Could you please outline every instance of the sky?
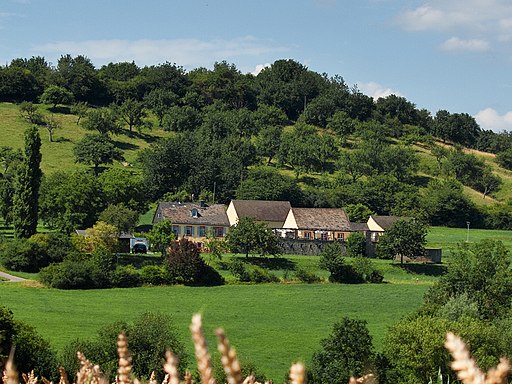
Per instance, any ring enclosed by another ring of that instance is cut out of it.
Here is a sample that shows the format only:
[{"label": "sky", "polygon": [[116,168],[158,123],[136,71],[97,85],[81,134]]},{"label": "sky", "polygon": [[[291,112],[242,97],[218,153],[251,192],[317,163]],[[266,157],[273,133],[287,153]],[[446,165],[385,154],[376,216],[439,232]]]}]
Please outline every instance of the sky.
[{"label": "sky", "polygon": [[316,72],[342,76],[346,83],[377,99],[392,94],[404,97],[421,109],[425,108],[433,114],[442,109],[455,113],[467,113],[475,117],[482,128],[499,132],[512,130],[512,0],[187,0],[0,0],[0,64],[6,66],[12,59],[43,56],[55,66],[61,54],[86,55],[97,68],[110,62],[133,61],[140,66],[172,62],[188,70],[200,67],[213,68],[213,63],[224,60],[233,64],[244,73],[255,73],[279,59],[294,59]]}]

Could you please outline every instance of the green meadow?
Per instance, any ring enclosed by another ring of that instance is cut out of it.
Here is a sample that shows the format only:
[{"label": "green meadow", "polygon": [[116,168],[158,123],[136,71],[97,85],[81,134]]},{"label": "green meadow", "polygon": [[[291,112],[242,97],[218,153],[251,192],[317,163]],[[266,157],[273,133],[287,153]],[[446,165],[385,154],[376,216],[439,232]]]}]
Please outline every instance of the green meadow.
[{"label": "green meadow", "polygon": [[296,284],[229,285],[218,287],[145,287],[141,288],[76,291],[67,291],[24,286],[17,283],[0,283],[0,302],[12,310],[16,318],[34,326],[41,335],[50,340],[57,351],[76,338],[88,339],[95,336],[97,329],[118,320],[132,320],[142,313],[148,311],[159,311],[171,315],[192,356],[193,350],[188,328],[192,314],[198,312],[203,314],[206,335],[210,335],[209,345],[215,346],[214,329],[221,326],[225,329],[232,345],[236,347],[242,360],[253,362],[261,371],[274,380],[282,380],[292,362],[299,360],[308,362],[313,352],[319,349],[320,340],[328,336],[333,324],[344,316],[366,320],[377,349],[381,347],[387,329],[405,315],[418,307],[429,284],[394,284],[360,285],[316,284],[312,285]]}]

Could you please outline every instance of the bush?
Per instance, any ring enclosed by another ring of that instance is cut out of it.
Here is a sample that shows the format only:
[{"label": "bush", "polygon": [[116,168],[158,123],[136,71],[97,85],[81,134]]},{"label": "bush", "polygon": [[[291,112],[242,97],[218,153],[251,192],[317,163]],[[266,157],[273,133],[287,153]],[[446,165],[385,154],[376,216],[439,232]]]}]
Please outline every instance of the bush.
[{"label": "bush", "polygon": [[55,352],[51,349],[50,344],[39,335],[33,328],[22,322],[14,319],[12,312],[5,307],[0,307],[0,329],[2,337],[0,341],[0,360],[3,360],[9,353],[14,345],[17,347],[14,350],[14,360],[19,371],[24,372],[29,372],[33,369],[36,376],[43,376],[49,379],[55,380],[57,372],[57,362]]},{"label": "bush", "polygon": [[295,275],[298,280],[302,282],[310,284],[313,283],[317,283],[321,281],[320,277],[316,276],[315,274],[308,271],[302,268],[298,268],[295,272]]},{"label": "bush", "polygon": [[32,272],[38,272],[40,268],[48,265],[45,249],[38,243],[25,239],[14,239],[9,241],[3,241],[0,245],[0,261],[7,269],[15,271]]},{"label": "bush", "polygon": [[118,358],[116,346],[117,337],[120,332],[125,332],[129,342],[128,346],[133,359],[133,372],[137,377],[148,379],[151,371],[155,371],[158,381],[163,380],[162,368],[162,359],[168,349],[178,356],[181,374],[187,365],[188,359],[183,343],[174,325],[171,317],[157,312],[149,312],[141,315],[131,324],[124,322],[115,322],[99,330],[96,338],[92,340],[76,340],[66,346],[62,354],[65,358],[62,364],[67,372],[76,372],[79,367],[76,357],[76,351],[81,350],[93,364],[99,364],[102,370],[110,375],[111,379],[115,378]]},{"label": "bush", "polygon": [[46,285],[54,288],[63,289],[88,289],[101,288],[107,286],[109,282],[107,278],[90,259],[78,260],[70,259],[58,264],[53,264],[42,269],[39,274],[39,280]]},{"label": "bush", "polygon": [[359,377],[374,364],[374,359],[375,355],[371,337],[367,328],[366,322],[362,320],[356,320],[345,317],[341,321],[334,324],[332,334],[327,338],[321,341],[321,350],[314,353],[312,359],[310,371],[308,373],[308,381],[313,383],[322,384],[346,384],[351,376]]},{"label": "bush", "polygon": [[148,285],[162,285],[168,283],[168,275],[166,271],[163,267],[155,265],[146,265],[141,268],[140,273],[140,277],[143,284]]},{"label": "bush", "polygon": [[142,280],[138,270],[129,264],[128,266],[117,266],[112,275],[112,279],[111,281],[113,286],[116,287],[126,288],[133,287],[137,287],[142,285]]},{"label": "bush", "polygon": [[168,256],[166,260],[166,268],[168,272],[170,281],[175,284],[196,285],[219,285],[224,283],[223,278],[212,268],[207,265],[201,257],[200,253],[195,244],[184,238],[171,244],[168,251]]},{"label": "bush", "polygon": [[250,274],[250,281],[256,283],[270,283],[279,282],[280,280],[279,278],[265,269],[256,266],[254,269],[249,272]]},{"label": "bush", "polygon": [[360,276],[364,282],[373,283],[380,283],[383,281],[383,277],[382,273],[375,268],[372,261],[369,258],[361,256],[353,258],[352,265],[356,274]]},{"label": "bush", "polygon": [[233,259],[229,264],[229,271],[241,282],[249,282],[250,280],[250,275],[245,266],[243,262],[237,259]]},{"label": "bush", "polygon": [[349,256],[355,257],[358,256],[366,256],[366,238],[364,234],[360,232],[356,232],[349,235],[346,242],[347,254]]}]

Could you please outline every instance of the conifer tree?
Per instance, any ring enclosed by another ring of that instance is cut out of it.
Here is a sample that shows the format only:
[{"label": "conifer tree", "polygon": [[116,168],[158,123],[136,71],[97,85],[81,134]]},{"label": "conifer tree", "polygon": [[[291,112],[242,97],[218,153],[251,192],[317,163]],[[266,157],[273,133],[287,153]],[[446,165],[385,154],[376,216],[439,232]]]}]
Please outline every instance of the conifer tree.
[{"label": "conifer tree", "polygon": [[36,126],[25,130],[25,140],[24,159],[18,170],[15,180],[15,192],[13,200],[13,216],[14,234],[16,238],[27,238],[36,233],[38,218],[38,202],[39,190],[42,174],[40,167],[41,159],[41,139]]}]

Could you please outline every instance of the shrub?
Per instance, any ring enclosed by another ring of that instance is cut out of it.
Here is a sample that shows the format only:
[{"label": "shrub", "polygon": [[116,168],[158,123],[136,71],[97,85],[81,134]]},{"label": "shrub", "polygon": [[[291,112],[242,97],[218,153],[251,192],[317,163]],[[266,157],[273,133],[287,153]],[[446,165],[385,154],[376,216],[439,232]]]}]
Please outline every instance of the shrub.
[{"label": "shrub", "polygon": [[155,265],[146,265],[141,268],[140,273],[140,277],[143,284],[148,285],[162,285],[168,283],[168,275],[166,271],[163,267]]},{"label": "shrub", "polygon": [[309,382],[321,384],[346,384],[351,376],[357,377],[362,375],[365,371],[373,365],[375,354],[373,348],[372,339],[367,328],[366,322],[362,320],[356,320],[345,317],[334,325],[332,333],[328,338],[321,340],[321,349],[313,354],[310,371],[308,373]]},{"label": "shrub", "polygon": [[302,268],[298,268],[295,272],[295,275],[298,280],[302,282],[310,284],[313,283],[317,283],[321,281],[320,277],[316,276],[315,274],[308,271]]},{"label": "shrub", "polygon": [[74,260],[70,259],[58,264],[53,264],[42,269],[39,274],[40,281],[51,287],[61,289],[92,289],[102,287],[105,283],[105,279],[101,272],[90,259],[80,260]]},{"label": "shrub", "polygon": [[249,282],[250,280],[250,275],[245,266],[243,262],[237,259],[233,259],[229,264],[229,270],[239,281],[244,282]]},{"label": "shrub", "polygon": [[14,319],[12,312],[7,307],[0,307],[0,333],[2,337],[0,341],[0,359],[3,360],[9,353],[14,345],[17,347],[14,350],[14,358],[18,369],[23,372],[29,372],[33,369],[36,375],[47,377],[45,378],[56,379],[57,369],[56,354],[51,348],[48,342],[41,337],[33,328],[22,322]]},{"label": "shrub", "polygon": [[45,249],[38,243],[25,239],[14,239],[10,241],[4,241],[0,243],[0,261],[7,269],[15,271],[32,272],[38,272],[40,268],[48,265]]},{"label": "shrub", "polygon": [[207,265],[201,257],[200,253],[195,244],[184,238],[171,244],[168,251],[168,256],[166,260],[166,268],[168,272],[170,281],[175,284],[196,285],[216,285],[223,284],[223,279],[215,270]]},{"label": "shrub", "polygon": [[380,283],[383,281],[383,277],[382,273],[375,268],[372,261],[368,257],[358,256],[353,259],[352,263],[355,273],[361,277],[364,282],[373,283]]},{"label": "shrub", "polygon": [[120,332],[125,332],[129,342],[128,346],[133,359],[133,373],[139,377],[148,380],[150,372],[155,371],[159,380],[163,379],[162,368],[162,358],[168,348],[178,357],[182,373],[188,361],[188,356],[185,350],[184,345],[174,325],[171,317],[158,312],[147,312],[139,316],[133,323],[115,322],[99,330],[96,338],[92,340],[76,340],[64,347],[63,356],[72,356],[73,359],[66,358],[62,363],[67,372],[74,372],[79,368],[75,353],[79,350],[85,354],[90,361],[100,365],[102,369],[110,374],[111,379],[115,378],[118,357],[116,346],[117,337]]},{"label": "shrub", "polygon": [[346,242],[347,254],[349,256],[355,257],[358,256],[366,256],[366,238],[364,234],[360,232],[356,232],[349,235]]},{"label": "shrub", "polygon": [[256,266],[254,269],[249,272],[250,276],[250,281],[256,283],[270,283],[279,282],[280,280],[278,277],[271,273],[267,270]]},{"label": "shrub", "polygon": [[111,282],[114,287],[120,287],[125,288],[141,286],[142,284],[142,280],[138,270],[130,265],[125,266],[117,266],[113,273]]}]

